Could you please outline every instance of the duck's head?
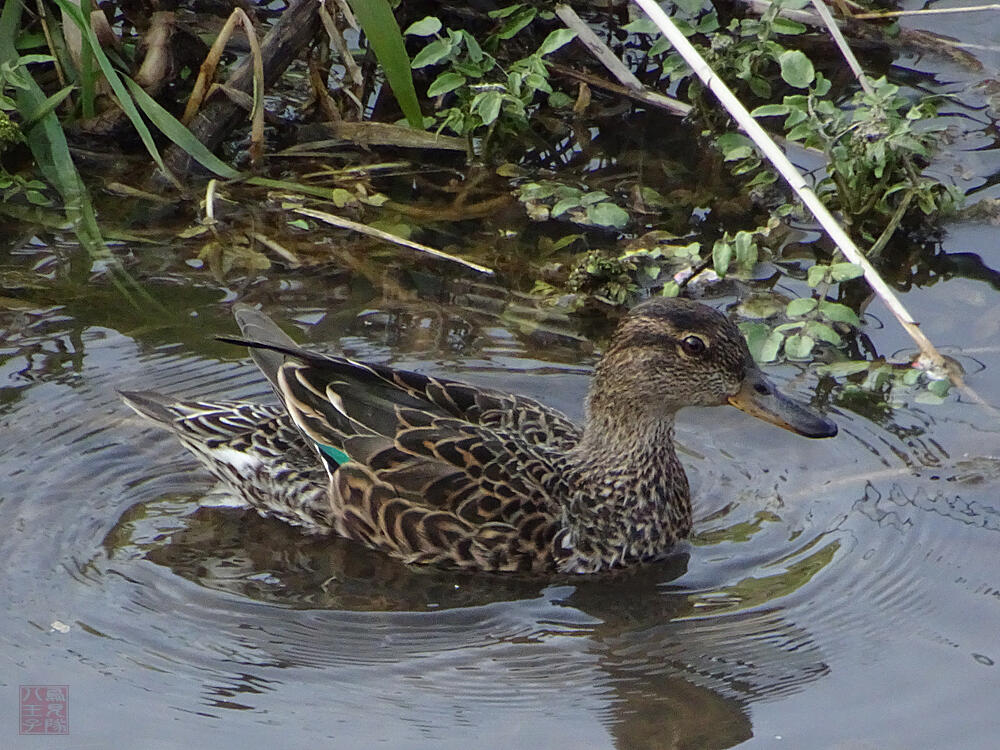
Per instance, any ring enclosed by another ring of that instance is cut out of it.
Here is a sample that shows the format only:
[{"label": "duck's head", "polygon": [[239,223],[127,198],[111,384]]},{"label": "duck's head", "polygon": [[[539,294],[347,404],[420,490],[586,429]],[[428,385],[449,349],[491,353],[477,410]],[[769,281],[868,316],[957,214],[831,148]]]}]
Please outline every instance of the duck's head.
[{"label": "duck's head", "polygon": [[597,367],[588,402],[589,419],[602,422],[613,413],[619,418],[640,420],[647,416],[668,417],[684,406],[710,406],[730,404],[756,417],[810,438],[831,437],[837,433],[836,424],[783,395],[758,368],[739,329],[722,314],[711,307],[685,299],[656,298],[636,306],[619,324],[607,350]]}]

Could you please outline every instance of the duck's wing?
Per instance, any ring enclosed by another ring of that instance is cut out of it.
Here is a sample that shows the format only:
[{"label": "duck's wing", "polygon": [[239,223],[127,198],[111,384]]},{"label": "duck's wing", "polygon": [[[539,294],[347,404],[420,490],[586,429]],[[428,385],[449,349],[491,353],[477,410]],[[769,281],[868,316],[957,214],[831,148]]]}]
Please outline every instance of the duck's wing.
[{"label": "duck's wing", "polygon": [[[382,481],[394,486],[402,497],[455,511],[470,497],[508,497],[518,503],[539,503],[560,482],[561,447],[524,434],[511,426],[515,419],[499,412],[503,397],[450,381],[339,358],[316,355],[297,350],[278,371],[278,383],[285,406],[302,432],[314,441],[331,471],[351,461],[368,467]],[[475,521],[509,520],[511,512],[496,514],[491,501],[486,506],[460,513]]]},{"label": "duck's wing", "polygon": [[278,371],[288,358],[312,357],[312,363],[322,359],[330,375],[338,374],[343,380],[357,382],[364,389],[377,390],[372,395],[389,402],[396,400],[412,408],[425,409],[442,416],[450,416],[473,423],[514,432],[530,443],[546,445],[555,450],[567,450],[576,445],[580,437],[579,427],[563,413],[531,398],[499,392],[444,378],[438,378],[334,356],[324,357],[305,352],[264,313],[248,305],[241,303],[234,305],[234,314],[244,339],[221,339],[249,346],[251,357],[281,397],[278,381]]},{"label": "duck's wing", "polygon": [[331,499],[338,532],[387,551],[410,562],[434,562],[497,570],[545,567],[550,564],[552,541],[561,526],[561,507],[555,498],[565,490],[562,467],[562,445],[575,445],[578,432],[567,418],[547,408],[530,409],[535,402],[437,378],[261,342],[240,342],[281,353],[286,360],[277,370],[276,381],[284,406],[302,433],[315,444],[331,475]]},{"label": "duck's wing", "polygon": [[[471,493],[465,503],[454,509],[446,509],[404,497],[398,484],[385,482],[368,466],[351,461],[339,467],[331,479],[330,499],[333,506],[333,526],[340,535],[360,541],[409,563],[432,564],[491,571],[546,571],[556,567],[562,524],[546,502],[540,503],[546,510],[538,510],[538,505],[513,497],[504,500],[496,497],[497,509],[492,513],[481,513],[486,506]],[[481,516],[500,516],[507,510],[511,520],[476,522],[467,517],[470,508]]]},{"label": "duck's wing", "polygon": [[[264,342],[280,347],[295,348],[299,345],[282,330],[274,321],[261,311],[245,303],[235,303],[233,307],[233,313],[242,334],[246,339]],[[277,371],[286,359],[281,352],[266,348],[254,347],[249,350],[251,358],[265,376],[280,397],[280,390],[277,383]]]},{"label": "duck's wing", "polygon": [[263,454],[271,454],[275,460],[280,458],[301,468],[316,467],[315,455],[281,406],[238,401],[175,401],[158,393],[147,391],[118,391],[124,402],[140,415],[174,433],[187,445],[200,445],[202,451],[227,448],[235,450],[255,450]]}]

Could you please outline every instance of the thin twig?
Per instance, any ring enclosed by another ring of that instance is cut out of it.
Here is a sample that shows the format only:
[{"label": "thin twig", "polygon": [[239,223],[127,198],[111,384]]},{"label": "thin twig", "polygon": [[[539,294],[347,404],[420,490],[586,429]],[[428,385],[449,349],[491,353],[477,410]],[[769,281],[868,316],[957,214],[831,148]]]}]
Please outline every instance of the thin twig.
[{"label": "thin twig", "polygon": [[1000,4],[988,4],[984,5],[972,6],[953,8],[942,8],[873,12],[869,12],[857,14],[852,14],[851,18],[858,19],[873,19],[890,18],[915,15],[929,15],[946,14],[967,13],[1000,10]]},{"label": "thin twig", "polygon": [[354,31],[360,31],[360,26],[353,13],[347,1],[348,0],[336,0],[336,3],[346,22]]},{"label": "thin twig", "polygon": [[263,98],[264,94],[264,78],[262,52],[251,21],[242,9],[236,8],[227,19],[201,66],[194,86],[181,119],[182,124],[189,125],[200,107],[212,90],[209,85],[213,77],[226,44],[232,35],[236,26],[241,25],[248,40],[252,64],[253,98],[253,105],[251,109],[251,161],[258,164],[262,155],[263,146],[264,116]]},{"label": "thin twig", "polygon": [[752,117],[740,101],[710,67],[654,0],[635,0],[658,27],[703,82],[716,96],[730,114],[781,174],[848,259],[862,267],[865,278],[873,290],[887,306],[922,352],[917,361],[921,366],[947,377],[948,369],[944,358],[924,334],[904,306],[809,186],[803,177],[771,138]]},{"label": "thin twig", "polygon": [[585,83],[591,87],[606,90],[661,109],[682,117],[688,116],[692,109],[691,105],[644,88],[638,90],[626,87],[583,71],[576,70],[567,66],[546,60],[546,66],[552,71],[560,75],[570,77]]},{"label": "thin twig", "polygon": [[364,79],[360,68],[357,64],[344,38],[326,7],[321,3],[318,10],[321,21],[332,43],[340,57],[351,80],[359,90],[364,84]]},{"label": "thin twig", "polygon": [[812,0],[812,4],[827,27],[833,39],[865,92],[870,95],[874,95],[874,89],[867,75],[862,68],[839,28],[836,22],[823,0]]},{"label": "thin twig", "polygon": [[892,217],[879,237],[869,250],[868,257],[872,259],[878,259],[889,240],[897,229],[916,194],[916,190],[911,187],[905,194],[896,209]]},{"label": "thin twig", "polygon": [[209,180],[206,188],[205,205],[205,222],[210,225],[215,223],[215,197],[218,181],[214,178]]},{"label": "thin twig", "polygon": [[36,6],[38,15],[47,44],[53,59],[54,68],[59,82],[60,87],[66,86],[66,79],[62,64],[59,58],[48,23],[48,19],[43,6],[42,0],[36,0]]},{"label": "thin twig", "polygon": [[286,260],[291,267],[297,267],[301,266],[301,262],[298,257],[292,252],[275,240],[259,232],[253,232],[252,237],[265,246]]},{"label": "thin twig", "polygon": [[642,83],[632,72],[578,15],[570,6],[561,4],[556,6],[555,13],[566,26],[577,33],[577,38],[586,46],[593,56],[597,59],[626,87],[636,91],[643,91],[644,87]]},{"label": "thin twig", "polygon": [[422,252],[438,258],[459,264],[483,274],[494,275],[494,271],[489,268],[441,251],[374,228],[367,225],[324,212],[306,208],[294,208],[295,213],[322,221],[331,225],[355,231],[385,241]]}]

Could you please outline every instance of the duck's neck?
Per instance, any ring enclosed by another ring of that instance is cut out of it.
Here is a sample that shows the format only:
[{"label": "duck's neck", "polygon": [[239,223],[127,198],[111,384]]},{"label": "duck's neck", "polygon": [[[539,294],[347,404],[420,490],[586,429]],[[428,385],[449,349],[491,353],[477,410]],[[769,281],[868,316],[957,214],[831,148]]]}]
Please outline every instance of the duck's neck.
[{"label": "duck's neck", "polygon": [[565,545],[568,556],[564,569],[586,572],[662,557],[691,529],[691,511],[688,482],[673,445],[674,423],[673,413],[652,414],[638,410],[601,409],[591,400],[583,438],[571,455],[570,494],[564,509]]}]

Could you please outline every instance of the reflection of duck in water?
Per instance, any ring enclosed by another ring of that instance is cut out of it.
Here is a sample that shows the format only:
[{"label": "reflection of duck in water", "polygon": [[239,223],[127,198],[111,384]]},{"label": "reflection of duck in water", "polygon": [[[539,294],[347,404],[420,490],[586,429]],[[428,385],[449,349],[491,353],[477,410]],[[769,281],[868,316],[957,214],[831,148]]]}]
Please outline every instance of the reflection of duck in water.
[{"label": "reflection of duck in water", "polygon": [[[272,604],[224,624],[220,636],[228,649],[238,643],[236,672],[264,679],[282,679],[260,667],[264,662],[331,675],[362,668],[365,684],[383,684],[411,671],[420,672],[419,687],[393,699],[393,716],[419,717],[442,710],[438,732],[452,732],[451,722],[509,697],[514,704],[534,703],[565,721],[569,715],[598,732],[586,718],[598,719],[610,736],[607,742],[580,743],[628,750],[731,747],[754,735],[748,707],[760,700],[796,692],[829,672],[817,637],[791,622],[775,604],[736,613],[708,613],[693,604],[702,598],[676,578],[686,573],[687,553],[673,554],[665,564],[641,566],[599,576],[540,577],[483,575],[466,571],[408,567],[384,555],[338,538],[308,537],[279,522],[219,507],[203,507],[182,518],[178,529],[163,537],[164,514],[152,512],[128,524],[148,559],[204,586],[233,593],[230,602],[250,600]],[[233,654],[220,647],[228,661],[217,668],[222,673],[233,669]],[[453,700],[455,718],[436,701]],[[529,719],[509,708],[513,723]],[[702,564],[716,553],[701,553]]]},{"label": "reflection of duck in water", "polygon": [[619,325],[595,373],[588,396],[586,425],[581,429],[561,413],[530,399],[447,380],[303,351],[266,316],[248,307],[237,307],[236,315],[253,357],[273,385],[284,406],[264,406],[248,403],[173,403],[149,392],[122,394],[137,412],[174,431],[214,474],[259,511],[320,532],[336,532],[411,563],[430,563],[480,570],[591,572],[662,558],[691,528],[689,486],[673,445],[674,415],[684,405],[731,405],[810,438],[836,435],[836,425],[782,396],[757,368],[737,327],[714,309],[686,300],[655,299],[637,306]]}]

